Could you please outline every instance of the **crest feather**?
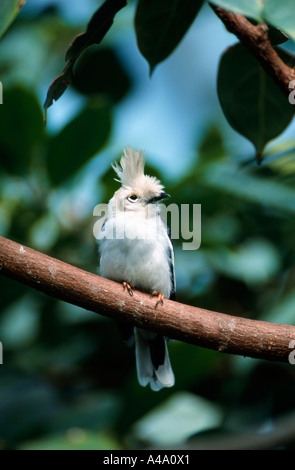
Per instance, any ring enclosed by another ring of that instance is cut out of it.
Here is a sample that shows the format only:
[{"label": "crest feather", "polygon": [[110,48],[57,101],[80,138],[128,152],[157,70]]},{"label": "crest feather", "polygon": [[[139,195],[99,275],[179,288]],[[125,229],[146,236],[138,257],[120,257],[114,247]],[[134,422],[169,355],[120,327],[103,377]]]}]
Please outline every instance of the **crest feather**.
[{"label": "crest feather", "polygon": [[124,149],[124,153],[120,160],[120,165],[116,163],[112,165],[114,170],[120,179],[116,180],[126,187],[131,187],[134,185],[135,181],[144,176],[144,169],[145,161],[143,152],[137,151],[129,147]]},{"label": "crest feather", "polygon": [[163,187],[158,179],[155,177],[148,176],[144,174],[144,169],[145,163],[144,152],[135,150],[129,147],[124,149],[124,153],[120,160],[120,164],[116,163],[112,165],[112,166],[118,177],[117,181],[121,183],[125,188],[133,189],[139,186],[144,190],[159,192],[163,189]]}]

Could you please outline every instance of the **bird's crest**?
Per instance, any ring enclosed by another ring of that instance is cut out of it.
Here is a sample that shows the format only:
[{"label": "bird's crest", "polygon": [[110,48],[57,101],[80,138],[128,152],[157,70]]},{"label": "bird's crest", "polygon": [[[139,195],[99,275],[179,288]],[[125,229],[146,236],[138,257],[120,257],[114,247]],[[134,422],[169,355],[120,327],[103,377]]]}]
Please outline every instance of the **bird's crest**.
[{"label": "bird's crest", "polygon": [[134,189],[139,187],[143,190],[149,192],[159,193],[164,189],[160,182],[156,177],[149,176],[144,174],[144,167],[145,163],[144,154],[142,151],[137,151],[129,147],[124,149],[124,153],[120,160],[120,166],[117,162],[112,166],[118,177],[117,181],[121,183],[123,187],[130,189]]}]

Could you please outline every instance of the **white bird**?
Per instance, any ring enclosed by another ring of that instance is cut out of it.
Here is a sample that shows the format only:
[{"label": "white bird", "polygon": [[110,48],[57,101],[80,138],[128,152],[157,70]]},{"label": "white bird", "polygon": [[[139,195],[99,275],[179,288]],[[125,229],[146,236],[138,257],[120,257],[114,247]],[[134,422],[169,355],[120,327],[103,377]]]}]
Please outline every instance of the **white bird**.
[{"label": "white bird", "polygon": [[[174,253],[167,226],[160,215],[160,209],[157,202],[168,196],[158,178],[144,175],[144,156],[142,152],[136,151],[128,147],[121,158],[119,166],[116,162],[113,168],[121,185],[109,202],[107,217],[102,227],[99,235],[100,253],[100,272],[103,277],[122,283],[129,293],[133,296],[133,288],[158,296],[156,307],[162,303],[164,298],[175,299]],[[167,339],[159,334],[135,327],[131,331],[122,325],[120,329],[128,345],[132,344],[131,338],[135,338],[135,347],[137,374],[140,385],[145,386],[149,384],[153,390],[157,391],[165,387],[170,387],[174,385],[174,376],[170,363],[167,346]]]}]

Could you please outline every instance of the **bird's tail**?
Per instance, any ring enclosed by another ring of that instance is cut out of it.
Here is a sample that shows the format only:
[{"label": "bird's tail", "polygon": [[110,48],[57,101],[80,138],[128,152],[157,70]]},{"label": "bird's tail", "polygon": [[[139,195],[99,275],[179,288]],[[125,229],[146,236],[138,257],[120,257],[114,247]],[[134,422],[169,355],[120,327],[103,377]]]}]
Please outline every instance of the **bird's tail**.
[{"label": "bird's tail", "polygon": [[135,328],[135,333],[136,365],[138,378],[140,385],[145,386],[149,383],[153,391],[157,391],[165,387],[172,387],[174,384],[174,375],[171,367],[169,358],[166,338],[160,335],[139,328]]}]

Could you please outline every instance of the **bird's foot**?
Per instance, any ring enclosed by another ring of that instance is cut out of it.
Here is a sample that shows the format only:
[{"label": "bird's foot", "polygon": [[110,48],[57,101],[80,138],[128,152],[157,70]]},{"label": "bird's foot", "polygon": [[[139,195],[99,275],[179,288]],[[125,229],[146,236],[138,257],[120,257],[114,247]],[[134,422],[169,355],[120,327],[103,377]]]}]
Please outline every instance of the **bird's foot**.
[{"label": "bird's foot", "polygon": [[123,284],[123,290],[127,289],[127,290],[131,297],[132,295],[133,297],[133,290],[132,286],[127,282],[125,281],[121,284]]},{"label": "bird's foot", "polygon": [[156,291],[154,291],[151,295],[151,296],[156,297],[158,298],[156,303],[155,307],[156,309],[159,304],[163,305],[164,303],[164,296],[163,294]]}]

